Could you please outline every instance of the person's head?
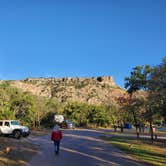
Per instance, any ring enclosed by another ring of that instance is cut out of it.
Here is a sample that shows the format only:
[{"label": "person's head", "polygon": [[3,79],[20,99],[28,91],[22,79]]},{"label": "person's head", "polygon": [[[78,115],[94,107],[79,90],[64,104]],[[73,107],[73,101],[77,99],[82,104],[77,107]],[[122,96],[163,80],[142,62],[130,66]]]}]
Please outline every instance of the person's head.
[{"label": "person's head", "polygon": [[58,131],[60,127],[58,127],[60,126],[56,124],[53,129],[53,131]]}]

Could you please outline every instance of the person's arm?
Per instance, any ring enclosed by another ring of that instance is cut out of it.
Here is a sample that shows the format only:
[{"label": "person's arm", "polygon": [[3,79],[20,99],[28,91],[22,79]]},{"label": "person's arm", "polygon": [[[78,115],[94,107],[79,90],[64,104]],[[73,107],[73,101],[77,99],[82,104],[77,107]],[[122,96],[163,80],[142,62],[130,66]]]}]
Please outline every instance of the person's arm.
[{"label": "person's arm", "polygon": [[60,139],[62,139],[62,132],[60,130]]}]

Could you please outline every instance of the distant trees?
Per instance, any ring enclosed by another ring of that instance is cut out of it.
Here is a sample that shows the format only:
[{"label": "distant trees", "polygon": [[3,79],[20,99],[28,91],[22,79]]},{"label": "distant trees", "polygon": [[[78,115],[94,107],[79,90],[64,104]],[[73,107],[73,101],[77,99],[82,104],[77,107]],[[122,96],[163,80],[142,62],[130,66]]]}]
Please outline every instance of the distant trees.
[{"label": "distant trees", "polygon": [[10,86],[10,82],[4,82],[0,84],[0,119],[18,119],[23,122],[30,125],[32,124],[34,111],[34,104],[35,106],[34,100],[32,95],[26,92],[22,92],[21,90],[14,88]]},{"label": "distant trees", "polygon": [[107,106],[101,105],[102,106],[90,105],[85,103],[73,102],[66,102],[62,103],[58,102],[54,98],[48,99],[43,97],[35,96],[31,94],[12,87],[9,82],[5,82],[0,84],[0,119],[17,119],[24,123],[25,124],[34,128],[38,128],[42,126],[48,127],[52,127],[54,124],[54,115],[57,114],[62,114],[64,115],[66,119],[72,120],[77,126],[109,126],[112,119],[111,118],[113,112],[113,108],[111,105],[106,107]]},{"label": "distant trees", "polygon": [[124,125],[129,122],[131,122],[130,116],[128,110],[128,108],[126,107],[128,104],[128,99],[126,95],[119,97],[115,100],[117,100],[117,103],[114,108],[111,113],[112,113],[111,117],[114,117],[113,126],[114,126],[114,130],[115,132],[118,126],[121,130],[122,133],[123,131]]},{"label": "distant trees", "polygon": [[40,127],[41,123],[42,120],[46,118],[47,115],[48,117],[48,112],[53,112],[54,115],[56,113],[58,104],[50,99],[45,99],[47,98],[35,96],[29,93],[25,92],[23,92],[19,89],[10,86],[10,82],[4,82],[0,84],[0,119],[17,119],[24,123],[25,124],[32,127]]},{"label": "distant trees", "polygon": [[106,126],[110,125],[111,118],[109,114],[110,114],[108,110],[105,106],[101,106],[89,105],[84,103],[72,102],[67,104],[64,109],[64,113],[68,119],[72,120],[77,126],[96,126],[94,127],[101,126]]},{"label": "distant trees", "polygon": [[13,111],[15,118],[18,119],[23,122],[28,124],[32,125],[33,121],[33,117],[35,110],[34,111],[35,107],[35,104],[33,96],[32,96],[28,93],[24,93],[20,92],[18,93],[14,96],[12,96],[12,98],[10,102],[10,111]]},{"label": "distant trees", "polygon": [[[64,114],[62,113],[63,111],[63,105],[55,100],[56,99],[45,99],[44,105],[42,109],[43,111],[41,119],[40,124],[41,125],[44,127],[53,127],[55,122],[54,121],[54,115],[57,114]],[[39,111],[40,113],[40,110]]]},{"label": "distant trees", "polygon": [[87,104],[75,102],[70,102],[72,103],[68,103],[64,108],[64,113],[66,117],[66,118],[71,120],[78,126],[87,126],[89,122],[88,116],[89,114],[89,108]]}]

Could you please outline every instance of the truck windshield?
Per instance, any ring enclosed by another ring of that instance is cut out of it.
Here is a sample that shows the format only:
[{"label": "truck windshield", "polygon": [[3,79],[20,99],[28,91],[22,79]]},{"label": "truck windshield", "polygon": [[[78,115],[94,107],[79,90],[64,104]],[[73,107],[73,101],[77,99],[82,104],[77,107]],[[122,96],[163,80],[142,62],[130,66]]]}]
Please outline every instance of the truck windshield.
[{"label": "truck windshield", "polygon": [[19,122],[17,121],[11,121],[11,124],[14,125],[19,125]]}]

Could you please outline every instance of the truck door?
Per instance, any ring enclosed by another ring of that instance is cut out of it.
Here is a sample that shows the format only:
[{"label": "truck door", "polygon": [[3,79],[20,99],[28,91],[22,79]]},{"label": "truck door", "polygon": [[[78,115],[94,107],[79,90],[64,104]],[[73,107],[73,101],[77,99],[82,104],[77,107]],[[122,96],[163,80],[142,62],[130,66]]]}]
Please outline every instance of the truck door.
[{"label": "truck door", "polygon": [[11,130],[10,123],[6,121],[5,121],[3,126],[2,129],[2,133],[5,134],[11,134],[12,132],[12,128]]}]

